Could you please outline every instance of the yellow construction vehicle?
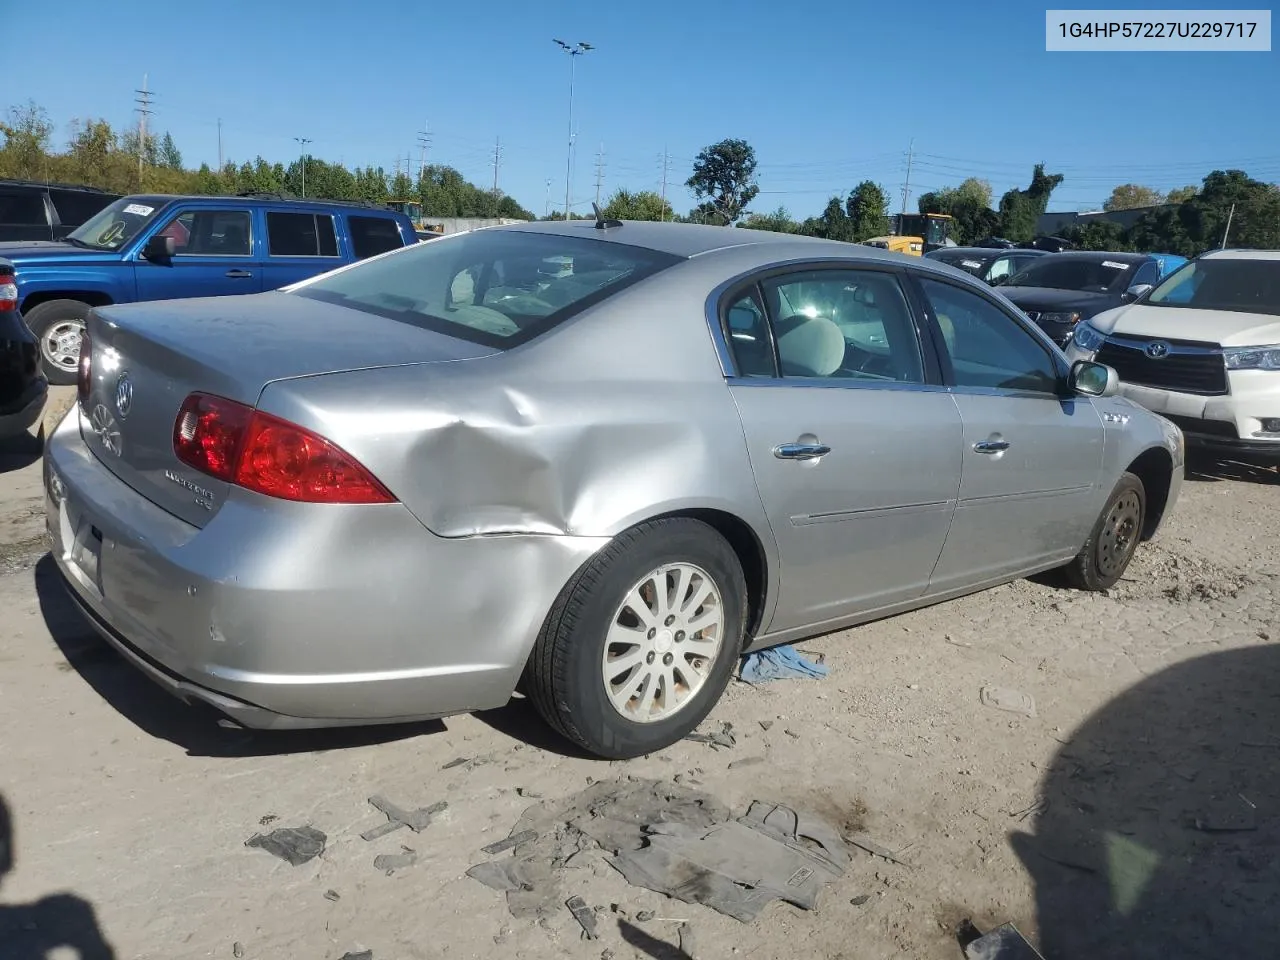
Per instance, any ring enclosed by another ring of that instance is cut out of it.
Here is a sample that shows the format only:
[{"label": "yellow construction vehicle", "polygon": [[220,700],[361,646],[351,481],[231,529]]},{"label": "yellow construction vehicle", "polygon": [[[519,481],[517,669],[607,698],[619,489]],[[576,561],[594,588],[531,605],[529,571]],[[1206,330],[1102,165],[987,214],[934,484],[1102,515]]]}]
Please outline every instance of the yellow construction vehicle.
[{"label": "yellow construction vehicle", "polygon": [[426,229],[423,219],[422,204],[416,201],[400,199],[387,201],[386,206],[392,210],[407,215],[413,222],[416,230]]},{"label": "yellow construction vehicle", "polygon": [[918,256],[947,245],[953,226],[953,217],[945,214],[930,213],[915,215],[903,214],[892,217],[892,234],[863,241],[864,244],[910,255]]}]

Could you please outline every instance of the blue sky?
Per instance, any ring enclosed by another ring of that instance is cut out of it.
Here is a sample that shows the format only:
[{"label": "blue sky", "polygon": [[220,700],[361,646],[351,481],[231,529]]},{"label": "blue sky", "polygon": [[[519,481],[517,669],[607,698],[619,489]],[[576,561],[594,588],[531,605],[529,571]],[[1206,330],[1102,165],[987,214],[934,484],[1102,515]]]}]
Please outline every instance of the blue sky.
[{"label": "blue sky", "polygon": [[226,158],[288,161],[298,154],[297,136],[311,138],[310,153],[349,164],[419,162],[418,132],[430,124],[430,161],[452,164],[478,184],[492,185],[494,139],[502,140],[499,186],[537,214],[563,205],[568,122],[568,58],[551,40],[588,41],[597,49],[576,61],[574,209],[587,210],[595,195],[596,150],[604,148],[604,188],[657,189],[664,146],[671,158],[669,195],[679,211],[693,205],[683,184],[699,149],[724,137],[742,137],[756,147],[762,211],[784,204],[796,216],[817,213],[828,196],[866,179],[880,182],[899,203],[909,143],[915,143],[912,195],[975,175],[990,181],[997,197],[1011,186],[1025,186],[1035,161],[1066,175],[1050,209],[1096,208],[1118,182],[1137,182],[1163,188],[1197,182],[1212,168],[1239,167],[1262,179],[1280,181],[1280,132],[1273,104],[1280,91],[1280,53],[1045,53],[1044,18],[1047,4],[1019,1],[894,3],[821,0],[645,0],[641,3],[491,0],[485,3],[378,2],[366,6],[332,0],[107,3],[62,0],[22,8],[20,36],[56,38],[54,58],[41,43],[9,43],[0,107],[33,99],[48,110],[62,140],[72,118],[103,117],[115,124],[135,124],[134,93],[146,74],[154,92],[155,128],[171,131],[188,164],[217,163],[219,117]]}]

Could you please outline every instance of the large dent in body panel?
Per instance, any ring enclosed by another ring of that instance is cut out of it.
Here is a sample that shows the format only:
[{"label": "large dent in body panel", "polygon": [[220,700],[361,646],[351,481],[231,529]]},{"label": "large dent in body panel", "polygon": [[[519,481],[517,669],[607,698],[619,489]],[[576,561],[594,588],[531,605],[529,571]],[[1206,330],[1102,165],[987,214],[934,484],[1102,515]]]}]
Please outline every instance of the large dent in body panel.
[{"label": "large dent in body panel", "polygon": [[[410,506],[428,528],[445,538],[504,533],[607,535],[670,504],[691,500],[734,502],[735,474],[750,485],[749,468],[732,457],[717,456],[706,436],[710,430],[741,447],[741,433],[721,384],[718,400],[706,386],[683,383],[664,384],[662,399],[655,398],[652,384],[600,383],[596,391],[547,384],[540,395],[506,386],[493,391],[485,404],[472,403],[465,414],[423,419],[409,459],[423,467],[423,503]],[[686,420],[674,420],[669,413],[671,403],[699,414]],[[593,393],[608,398],[593,404],[583,398]],[[691,496],[693,491],[707,491],[703,497]]]}]

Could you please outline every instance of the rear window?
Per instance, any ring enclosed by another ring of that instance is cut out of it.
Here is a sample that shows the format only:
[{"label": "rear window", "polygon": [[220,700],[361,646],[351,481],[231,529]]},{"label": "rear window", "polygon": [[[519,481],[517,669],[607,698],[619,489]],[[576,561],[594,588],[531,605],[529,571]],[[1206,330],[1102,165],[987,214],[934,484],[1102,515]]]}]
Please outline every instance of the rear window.
[{"label": "rear window", "polygon": [[364,259],[405,246],[398,224],[394,219],[379,217],[349,216],[348,223],[353,246],[353,251],[356,259]]},{"label": "rear window", "polygon": [[59,190],[55,188],[50,191],[50,196],[58,213],[62,226],[78,226],[84,223],[98,213],[116,198],[110,195],[87,191]]},{"label": "rear window", "polygon": [[0,191],[0,223],[12,225],[48,225],[43,199],[43,195],[39,191]]},{"label": "rear window", "polygon": [[340,304],[488,346],[509,347],[526,342],[594,304],[681,260],[676,256],[622,244],[533,232],[487,229],[412,246],[398,255],[356,266],[295,288],[293,294]]},{"label": "rear window", "polygon": [[1280,260],[1211,258],[1187,263],[1164,280],[1148,295],[1146,303],[1163,307],[1187,307],[1195,309],[1274,315],[1280,315]]},{"label": "rear window", "polygon": [[336,257],[338,253],[332,215],[269,211],[267,215],[267,226],[270,256],[287,257]]}]

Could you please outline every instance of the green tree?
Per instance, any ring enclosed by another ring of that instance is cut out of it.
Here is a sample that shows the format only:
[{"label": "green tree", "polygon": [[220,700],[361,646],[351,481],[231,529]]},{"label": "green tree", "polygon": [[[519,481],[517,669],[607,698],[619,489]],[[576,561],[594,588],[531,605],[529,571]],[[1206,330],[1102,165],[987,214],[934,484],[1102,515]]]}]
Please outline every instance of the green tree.
[{"label": "green tree", "polygon": [[0,176],[24,179],[39,179],[44,176],[51,145],[53,127],[46,112],[33,101],[29,101],[26,105],[9,108],[7,122],[0,122],[0,133],[4,138],[4,143],[0,150]]},{"label": "green tree", "polygon": [[1165,197],[1165,202],[1171,204],[1179,204],[1194,198],[1199,192],[1199,188],[1193,185],[1188,185],[1168,192]]},{"label": "green tree", "polygon": [[745,215],[747,206],[760,193],[755,176],[757,164],[754,149],[743,139],[726,139],[703,149],[695,160],[692,174],[686,183],[699,202],[697,212],[703,222],[732,225]]},{"label": "green tree", "polygon": [[766,214],[755,213],[751,214],[738,224],[739,227],[783,233],[797,233],[801,231],[803,225],[793,219],[785,207],[779,206],[775,211]]},{"label": "green tree", "polygon": [[1137,249],[1167,252],[1188,256],[1194,256],[1221,245],[1225,239],[1228,246],[1253,249],[1280,249],[1280,187],[1251,178],[1242,170],[1213,171],[1205,178],[1199,194],[1175,207],[1168,207],[1147,214],[1130,230],[1130,240]]},{"label": "green tree", "polygon": [[848,228],[853,242],[859,242],[873,237],[882,236],[888,232],[888,198],[882,187],[870,181],[863,181],[852,190],[846,202],[845,211],[849,224]]},{"label": "green tree", "polygon": [[1110,196],[1103,204],[1103,209],[1107,211],[1125,210],[1159,205],[1165,202],[1165,197],[1158,191],[1149,187],[1131,183],[1121,185],[1114,188]]},{"label": "green tree", "polygon": [[1035,237],[1038,218],[1046,211],[1049,199],[1053,191],[1064,179],[1062,174],[1046,175],[1043,164],[1035,164],[1030,185],[1024,190],[1012,189],[1005,193],[1001,200],[999,210],[1000,218],[999,225],[1001,236],[1014,241],[1029,241]]},{"label": "green tree", "polygon": [[960,245],[977,242],[996,233],[1000,225],[1000,217],[991,207],[992,189],[987,181],[969,177],[957,187],[949,187],[921,195],[918,202],[920,214],[936,213],[950,215],[953,219],[952,239]]},{"label": "green tree", "polygon": [[1085,224],[1069,227],[1063,233],[1063,238],[1068,240],[1081,250],[1104,251],[1125,251],[1133,249],[1127,231],[1119,224],[1112,221],[1094,220]]},{"label": "green tree", "polygon": [[655,191],[643,191],[633,192],[619,188],[609,199],[602,212],[605,217],[619,220],[650,221],[671,220],[673,215],[672,208]]},{"label": "green tree", "polygon": [[182,156],[175,143],[170,133],[166,131],[159,146],[159,165],[171,170],[180,171],[184,169]]}]

